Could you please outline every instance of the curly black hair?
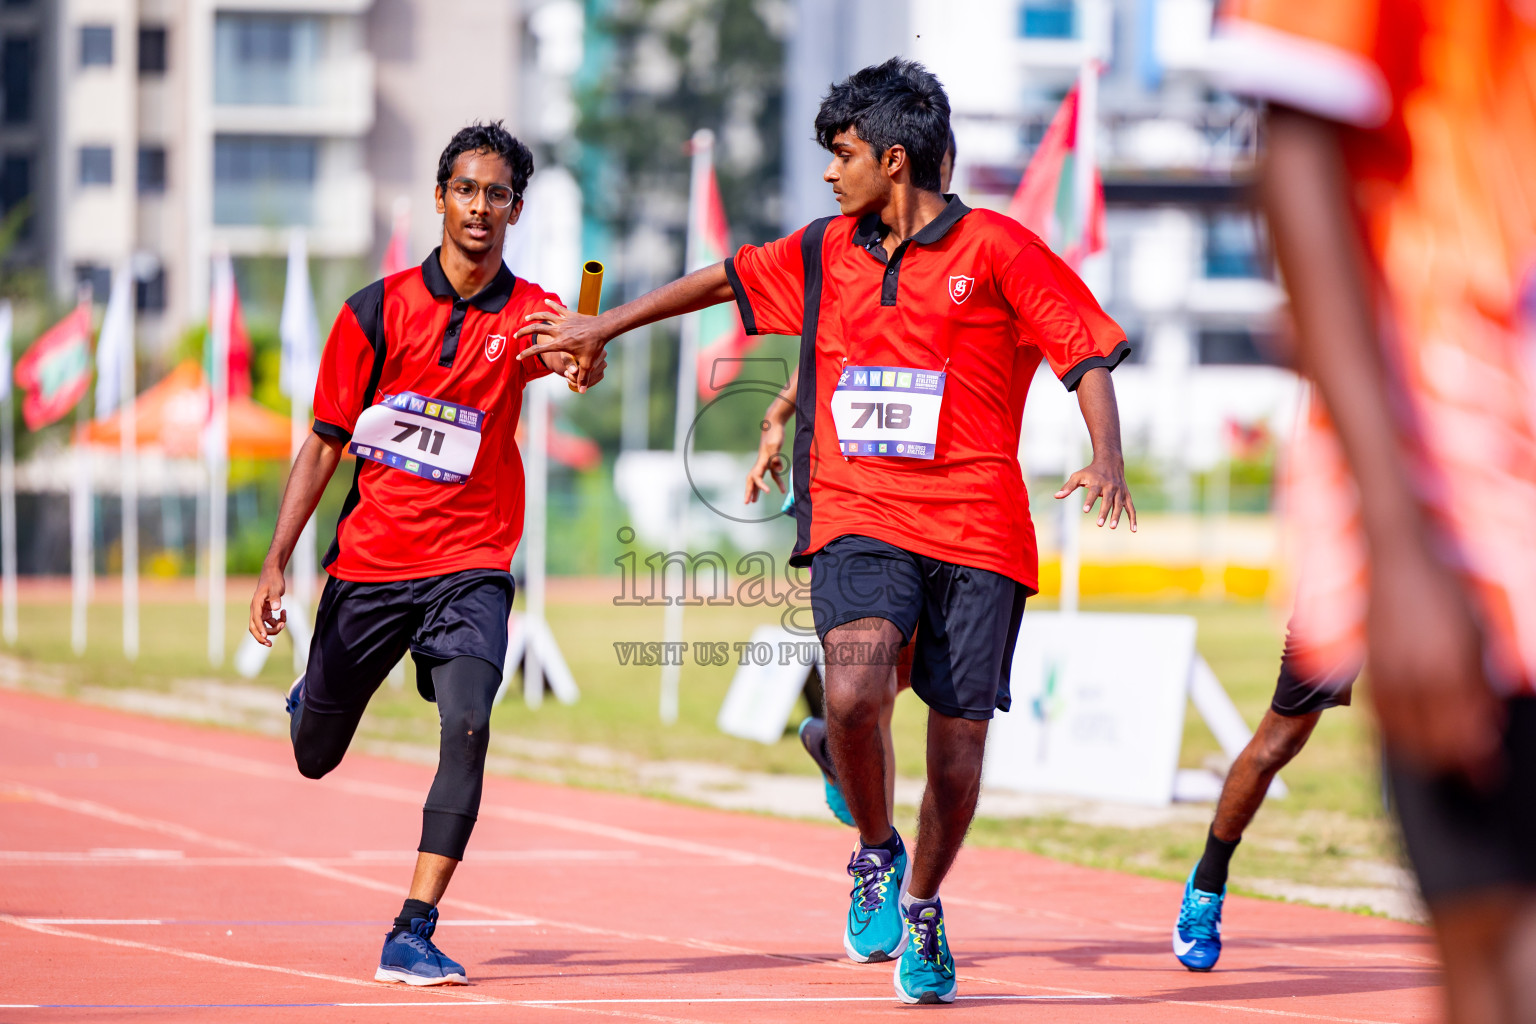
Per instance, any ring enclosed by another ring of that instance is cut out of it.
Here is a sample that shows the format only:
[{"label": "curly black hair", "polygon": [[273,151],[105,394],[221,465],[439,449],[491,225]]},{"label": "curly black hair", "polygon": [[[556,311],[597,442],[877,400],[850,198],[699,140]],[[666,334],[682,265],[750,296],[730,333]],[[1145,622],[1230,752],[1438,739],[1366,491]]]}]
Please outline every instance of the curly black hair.
[{"label": "curly black hair", "polygon": [[437,173],[437,187],[445,188],[452,174],[457,158],[464,153],[489,152],[501,157],[509,166],[513,188],[518,197],[523,194],[534,171],[533,157],[528,147],[507,131],[501,119],[491,122],[475,122],[457,131],[440,156]]},{"label": "curly black hair", "polygon": [[830,151],[834,137],[850,128],[871,146],[877,159],[896,144],[904,147],[910,162],[912,184],[921,190],[939,191],[939,171],[946,149],[952,145],[949,99],[937,77],[917,62],[894,57],[882,64],[866,67],[832,86],[823,100],[815,121],[816,140]]}]

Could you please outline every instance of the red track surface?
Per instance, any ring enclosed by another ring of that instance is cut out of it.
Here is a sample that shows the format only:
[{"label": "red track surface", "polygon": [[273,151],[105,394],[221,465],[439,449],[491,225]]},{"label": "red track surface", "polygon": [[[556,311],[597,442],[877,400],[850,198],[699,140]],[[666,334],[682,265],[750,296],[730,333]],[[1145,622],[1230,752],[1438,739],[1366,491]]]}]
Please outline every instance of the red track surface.
[{"label": "red track surface", "polygon": [[[0,694],[0,1021],[557,1021],[592,1015],[654,1021],[856,1021],[903,1013],[891,991],[891,966],[849,964],[839,951],[850,835],[838,828],[690,808],[634,797],[492,778],[470,853],[444,903],[439,943],[470,970],[468,988],[410,989],[371,982],[383,933],[404,892],[430,772],[422,767],[355,755],[321,783],[300,778],[282,741],[157,721],[36,697]],[[1174,884],[1068,866],[1020,853],[977,849],[963,852],[943,895],[960,974],[961,1001],[942,1013],[968,1020],[1120,1021],[1412,1021],[1437,1016],[1433,954],[1423,928],[1341,913],[1234,897],[1227,906],[1228,944],[1218,972],[1196,976],[1177,966],[1168,947],[1180,891]]]}]

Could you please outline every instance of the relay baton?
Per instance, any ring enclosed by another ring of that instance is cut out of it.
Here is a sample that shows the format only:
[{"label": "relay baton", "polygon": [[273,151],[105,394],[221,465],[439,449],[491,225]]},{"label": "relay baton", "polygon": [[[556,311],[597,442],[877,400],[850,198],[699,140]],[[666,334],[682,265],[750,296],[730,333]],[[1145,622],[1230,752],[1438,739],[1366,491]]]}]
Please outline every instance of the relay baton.
[{"label": "relay baton", "polygon": [[605,264],[598,261],[591,260],[584,263],[577,306],[578,313],[591,316],[598,314],[599,310]]},{"label": "relay baton", "polygon": [[[604,270],[604,264],[599,261],[589,260],[584,263],[577,304],[578,313],[590,316],[596,316],[599,310]],[[578,391],[577,387],[568,381],[568,387],[573,391]]]}]

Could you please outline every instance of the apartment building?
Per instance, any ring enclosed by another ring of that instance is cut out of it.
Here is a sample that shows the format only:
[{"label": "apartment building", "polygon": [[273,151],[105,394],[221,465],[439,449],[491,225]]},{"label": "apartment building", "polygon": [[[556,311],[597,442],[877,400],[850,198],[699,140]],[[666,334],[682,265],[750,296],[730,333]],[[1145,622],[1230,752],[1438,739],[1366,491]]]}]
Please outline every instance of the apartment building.
[{"label": "apartment building", "polygon": [[224,250],[240,261],[285,254],[291,228],[303,227],[320,281],[353,281],[375,269],[401,200],[410,204],[411,248],[424,254],[437,232],[431,199],[437,155],[449,134],[468,119],[503,117],[515,125],[517,75],[523,35],[521,5],[500,0],[0,0],[5,60],[0,194],[7,209],[28,200],[34,213],[26,240],[9,259],[44,267],[61,297],[88,281],[102,297],[113,267],[131,265],[136,276],[141,344],[164,343],[206,313],[211,253]]}]

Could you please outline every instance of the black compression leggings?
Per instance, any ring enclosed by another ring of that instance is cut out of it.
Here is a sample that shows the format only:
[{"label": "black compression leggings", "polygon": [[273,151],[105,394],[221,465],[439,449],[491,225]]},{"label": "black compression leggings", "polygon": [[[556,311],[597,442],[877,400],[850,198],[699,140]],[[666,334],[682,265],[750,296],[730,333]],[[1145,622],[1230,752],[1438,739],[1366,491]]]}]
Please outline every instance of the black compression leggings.
[{"label": "black compression leggings", "polygon": [[[418,659],[418,671],[429,670],[440,715],[440,752],[438,769],[423,809],[423,826],[419,851],[461,860],[475,823],[482,795],[484,767],[488,746],[488,722],[494,697],[501,682],[501,670],[481,658],[466,656],[439,663]],[[340,713],[323,713],[306,707],[294,715],[291,732],[297,764],[302,775],[317,780],[340,764],[366,708],[366,699],[356,707]]]}]

